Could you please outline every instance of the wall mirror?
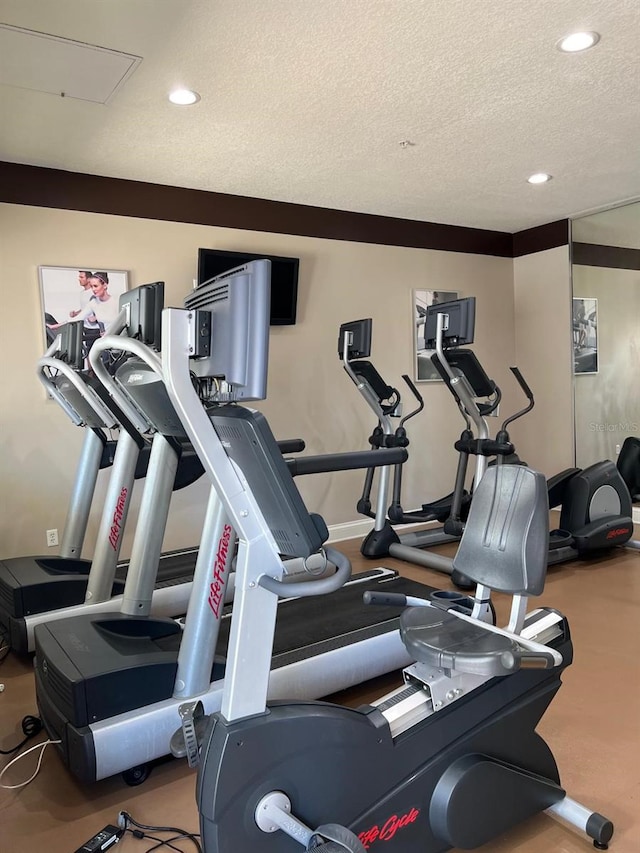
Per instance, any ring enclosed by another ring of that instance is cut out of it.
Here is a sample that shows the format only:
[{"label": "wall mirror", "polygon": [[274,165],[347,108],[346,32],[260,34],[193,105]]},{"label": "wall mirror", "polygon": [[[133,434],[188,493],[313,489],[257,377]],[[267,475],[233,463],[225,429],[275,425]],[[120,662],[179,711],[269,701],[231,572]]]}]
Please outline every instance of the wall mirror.
[{"label": "wall mirror", "polygon": [[623,442],[629,436],[640,436],[640,201],[572,220],[572,314],[575,453],[577,466],[583,467],[603,459],[616,461]]}]

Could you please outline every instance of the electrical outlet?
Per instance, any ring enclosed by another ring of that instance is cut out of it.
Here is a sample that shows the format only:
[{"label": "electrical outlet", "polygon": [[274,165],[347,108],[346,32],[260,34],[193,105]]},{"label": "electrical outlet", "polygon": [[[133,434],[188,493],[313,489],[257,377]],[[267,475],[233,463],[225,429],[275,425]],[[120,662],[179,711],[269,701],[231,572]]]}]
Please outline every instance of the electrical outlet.
[{"label": "electrical outlet", "polygon": [[46,532],[47,547],[53,547],[58,545],[58,529],[49,529]]}]

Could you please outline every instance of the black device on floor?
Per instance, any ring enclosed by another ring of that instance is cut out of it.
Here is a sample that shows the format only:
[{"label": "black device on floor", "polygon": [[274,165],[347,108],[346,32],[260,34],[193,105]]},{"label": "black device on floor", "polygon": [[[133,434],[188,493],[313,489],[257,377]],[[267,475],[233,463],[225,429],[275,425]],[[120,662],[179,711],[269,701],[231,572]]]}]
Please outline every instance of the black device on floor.
[{"label": "black device on floor", "polygon": [[120,839],[122,831],[119,827],[109,824],[104,827],[101,831],[96,834],[75,851],[75,853],[97,853],[109,849],[113,844],[117,843]]}]

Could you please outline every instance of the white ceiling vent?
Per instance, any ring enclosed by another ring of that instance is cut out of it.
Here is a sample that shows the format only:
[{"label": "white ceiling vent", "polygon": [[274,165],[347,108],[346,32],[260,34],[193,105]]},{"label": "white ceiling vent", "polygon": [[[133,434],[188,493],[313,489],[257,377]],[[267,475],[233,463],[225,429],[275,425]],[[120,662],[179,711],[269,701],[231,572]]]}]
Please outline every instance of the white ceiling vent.
[{"label": "white ceiling vent", "polygon": [[116,91],[133,72],[141,61],[140,57],[100,47],[0,23],[0,84],[99,103],[106,104]]}]

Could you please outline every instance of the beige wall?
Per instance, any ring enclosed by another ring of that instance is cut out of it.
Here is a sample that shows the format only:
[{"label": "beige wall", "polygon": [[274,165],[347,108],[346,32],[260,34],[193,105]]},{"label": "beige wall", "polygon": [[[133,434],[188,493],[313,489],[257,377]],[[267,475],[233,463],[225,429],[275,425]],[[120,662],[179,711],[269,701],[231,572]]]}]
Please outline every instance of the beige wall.
[{"label": "beige wall", "polygon": [[[374,319],[373,361],[389,383],[401,383],[400,374],[413,372],[411,289],[453,290],[478,297],[476,351],[488,370],[505,389],[504,413],[520,402],[507,368],[515,354],[513,283],[513,261],[509,259],[344,242],[5,204],[0,206],[0,296],[3,312],[0,357],[3,361],[0,468],[0,557],[44,551],[46,528],[62,528],[81,437],[54,403],[49,402],[35,376],[34,366],[43,349],[40,300],[37,269],[40,264],[130,270],[130,286],[161,279],[166,281],[166,303],[179,305],[195,277],[198,246],[297,256],[301,258],[298,325],[272,329],[268,399],[262,406],[277,437],[304,437],[310,453],[366,448],[373,417],[340,367],[335,349],[340,322],[370,316]],[[405,477],[404,505],[411,508],[451,490],[456,459],[452,446],[462,422],[444,385],[422,384],[427,410],[411,424],[411,458]],[[355,504],[362,485],[358,472],[302,478],[299,482],[309,508],[322,513],[330,526],[358,519]],[[197,542],[203,516],[207,486],[201,482],[175,496],[164,547],[179,547]],[[99,516],[93,511],[85,553],[91,553]],[[124,554],[129,554],[131,527],[124,541]]]},{"label": "beige wall", "polygon": [[568,245],[514,259],[514,281],[516,360],[534,394],[536,403],[532,412],[513,425],[512,434],[521,456],[528,464],[549,476],[573,464],[573,406],[571,334],[571,297],[569,251]]}]

